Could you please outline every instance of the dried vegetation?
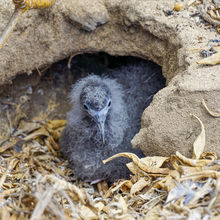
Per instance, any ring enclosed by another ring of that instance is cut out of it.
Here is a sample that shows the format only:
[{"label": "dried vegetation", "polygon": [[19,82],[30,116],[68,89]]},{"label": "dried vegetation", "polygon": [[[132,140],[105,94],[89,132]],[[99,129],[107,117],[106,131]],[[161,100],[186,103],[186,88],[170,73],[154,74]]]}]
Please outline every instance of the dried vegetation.
[{"label": "dried vegetation", "polygon": [[[130,153],[122,153],[107,159],[104,163],[116,157],[122,156],[130,158],[132,161],[127,165],[133,174],[129,180],[120,180],[110,187],[104,182],[94,185],[79,182],[75,179],[71,169],[68,166],[68,162],[60,158],[58,142],[61,132],[65,125],[65,120],[35,121],[20,120],[17,128],[11,133],[10,137],[1,143],[0,154],[0,160],[1,164],[0,169],[0,185],[1,189],[0,196],[0,213],[1,219],[127,219],[214,219],[218,218],[220,211],[220,198],[219,194],[220,186],[220,163],[215,154],[207,152],[203,153],[205,145],[205,129],[202,123],[198,117],[194,116],[199,123],[201,128],[201,133],[195,141],[193,147],[194,149],[192,158],[187,158],[178,152],[170,157],[147,157],[140,159],[135,155]],[[220,115],[210,111],[203,100],[203,105],[210,115],[216,117]]]},{"label": "dried vegetation", "polygon": [[[30,121],[26,120],[19,106],[17,106],[14,119],[10,123],[9,135],[1,138],[0,157],[0,218],[5,220],[10,219],[105,219],[211,219],[219,219],[220,213],[220,162],[214,152],[204,152],[205,142],[205,127],[199,118],[194,116],[199,123],[202,131],[193,144],[193,153],[192,158],[187,158],[178,152],[170,157],[146,157],[141,159],[130,153],[122,153],[107,159],[104,163],[116,157],[122,156],[130,158],[132,162],[127,165],[133,174],[129,180],[120,180],[110,187],[104,182],[94,185],[78,182],[75,178],[67,162],[60,157],[58,141],[65,124],[65,120],[57,120],[47,121],[45,115],[35,120]],[[205,20],[218,20],[213,23],[219,27],[219,4],[210,8],[207,3],[200,11]],[[219,53],[208,58],[198,62],[202,64],[214,64],[219,63]],[[211,112],[203,101],[203,105],[209,114],[214,117],[220,117],[219,113]],[[217,61],[212,61],[217,55]],[[209,2],[209,6],[214,3]]]}]

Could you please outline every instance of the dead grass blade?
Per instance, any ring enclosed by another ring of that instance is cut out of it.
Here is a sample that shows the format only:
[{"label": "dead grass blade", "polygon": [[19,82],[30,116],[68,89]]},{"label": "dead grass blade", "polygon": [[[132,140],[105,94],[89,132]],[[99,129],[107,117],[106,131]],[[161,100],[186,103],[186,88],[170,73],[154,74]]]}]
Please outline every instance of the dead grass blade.
[{"label": "dead grass blade", "polygon": [[202,103],[202,104],[208,113],[212,116],[217,118],[220,117],[220,111],[219,113],[215,113],[210,110],[207,106],[205,101],[203,98]]},{"label": "dead grass blade", "polygon": [[199,121],[201,128],[201,132],[194,142],[193,147],[193,155],[192,157],[198,160],[203,152],[204,151],[206,139],[205,134],[205,130],[204,126],[202,122],[197,116],[193,115],[191,115]]}]

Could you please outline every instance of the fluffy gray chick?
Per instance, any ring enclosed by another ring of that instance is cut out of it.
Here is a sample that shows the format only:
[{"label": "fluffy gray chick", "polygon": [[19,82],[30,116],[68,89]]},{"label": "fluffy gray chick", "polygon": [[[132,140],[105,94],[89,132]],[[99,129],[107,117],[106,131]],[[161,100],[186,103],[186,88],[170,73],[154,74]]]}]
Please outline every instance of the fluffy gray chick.
[{"label": "fluffy gray chick", "polygon": [[[149,67],[133,66],[111,72],[112,77],[116,77],[121,83],[119,84],[116,79],[112,79],[105,77],[100,77],[95,75],[91,75],[78,81],[74,84],[70,95],[71,103],[71,109],[67,116],[67,125],[61,137],[60,145],[62,154],[67,158],[69,162],[73,167],[76,177],[81,180],[94,183],[106,179],[110,184],[120,178],[129,178],[129,171],[125,164],[130,161],[125,158],[118,158],[104,165],[101,161],[115,154],[121,152],[131,152],[135,153],[139,156],[143,156],[141,151],[131,148],[130,142],[132,137],[137,133],[140,126],[141,115],[143,110],[146,105],[146,97],[148,94],[144,97],[142,93],[146,92],[146,88],[134,83],[144,83],[143,80],[148,77],[142,75],[149,70]],[[134,75],[132,80],[130,74]],[[137,96],[142,95],[142,98]],[[124,86],[122,84],[124,80]],[[127,79],[123,77],[128,77]]]}]

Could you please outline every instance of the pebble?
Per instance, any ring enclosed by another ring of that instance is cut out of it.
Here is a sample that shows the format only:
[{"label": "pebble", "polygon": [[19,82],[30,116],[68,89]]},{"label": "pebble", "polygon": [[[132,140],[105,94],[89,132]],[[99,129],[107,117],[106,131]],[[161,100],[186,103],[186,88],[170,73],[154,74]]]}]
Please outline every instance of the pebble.
[{"label": "pebble", "polygon": [[188,12],[184,12],[182,16],[184,18],[189,18],[189,13]]},{"label": "pebble", "polygon": [[166,16],[170,16],[174,14],[175,13],[171,10],[164,10],[164,12]]},{"label": "pebble", "polygon": [[198,16],[197,15],[194,19],[197,25],[198,24],[200,23],[200,20]]},{"label": "pebble", "polygon": [[31,98],[27,95],[22,95],[24,96],[20,96],[19,101],[20,99],[20,104],[23,104],[29,100]]},{"label": "pebble", "polygon": [[37,92],[38,94],[43,95],[44,95],[44,91],[41,89],[40,88]]},{"label": "pebble", "polygon": [[27,94],[31,95],[33,91],[32,87],[30,87],[32,86],[28,87],[27,92]]},{"label": "pebble", "polygon": [[183,3],[179,2],[177,2],[176,4],[175,2],[174,9],[175,11],[179,11],[184,8],[184,7]]}]

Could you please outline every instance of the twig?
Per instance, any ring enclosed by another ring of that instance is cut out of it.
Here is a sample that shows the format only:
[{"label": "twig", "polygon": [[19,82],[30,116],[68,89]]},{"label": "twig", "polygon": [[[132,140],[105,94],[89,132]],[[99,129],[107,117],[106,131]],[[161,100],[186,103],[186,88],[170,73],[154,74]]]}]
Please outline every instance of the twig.
[{"label": "twig", "polygon": [[24,10],[22,9],[15,9],[15,10],[8,24],[3,32],[1,37],[0,38],[0,50],[3,47],[9,37],[10,34],[17,23],[21,15],[23,14]]},{"label": "twig", "polygon": [[199,9],[199,11],[204,20],[205,20],[211,24],[218,26],[220,26],[220,21],[218,21],[212,18],[207,12],[207,10],[210,5],[211,4],[205,4],[204,6],[200,6]]},{"label": "twig", "polygon": [[208,113],[212,116],[218,118],[216,117],[220,117],[220,111],[219,113],[215,113],[210,110],[209,109],[206,104],[204,98],[202,101],[202,104]]},{"label": "twig", "polygon": [[8,24],[3,32],[2,36],[0,36],[0,49],[3,47],[9,37],[10,34],[18,21],[23,13],[27,10],[31,9],[35,9],[48,7],[54,4],[56,0],[31,0],[33,1],[27,0],[13,0],[13,2],[15,5],[15,10]]},{"label": "twig", "polygon": [[68,62],[67,66],[69,70],[71,67],[71,62],[73,58],[77,55],[82,54],[79,52],[75,52],[77,53],[72,54],[69,59]]}]

